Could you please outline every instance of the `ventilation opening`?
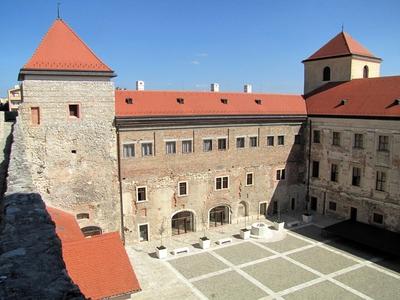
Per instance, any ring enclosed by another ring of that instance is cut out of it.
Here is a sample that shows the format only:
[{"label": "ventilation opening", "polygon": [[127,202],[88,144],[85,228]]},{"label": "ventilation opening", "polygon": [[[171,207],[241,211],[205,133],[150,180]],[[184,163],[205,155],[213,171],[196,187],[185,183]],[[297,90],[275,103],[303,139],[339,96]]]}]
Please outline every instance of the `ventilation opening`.
[{"label": "ventilation opening", "polygon": [[222,98],[221,101],[221,103],[226,104],[228,104],[228,99]]},{"label": "ventilation opening", "polygon": [[340,105],[344,105],[348,103],[348,100],[347,99],[343,99],[340,101]]},{"label": "ventilation opening", "polygon": [[75,150],[71,150],[71,153],[76,154],[78,152]]},{"label": "ventilation opening", "polygon": [[76,219],[89,219],[89,213],[79,213],[76,215]]},{"label": "ventilation opening", "polygon": [[177,103],[180,104],[184,104],[184,99],[182,98],[177,98]]},{"label": "ventilation opening", "polygon": [[127,104],[133,104],[133,99],[131,98],[126,98],[125,101]]},{"label": "ventilation opening", "polygon": [[262,104],[262,100],[258,99],[256,99],[255,102],[256,104],[261,105]]},{"label": "ventilation opening", "polygon": [[96,226],[89,226],[81,228],[81,230],[85,237],[91,236],[98,235],[102,234],[102,231],[100,227]]}]

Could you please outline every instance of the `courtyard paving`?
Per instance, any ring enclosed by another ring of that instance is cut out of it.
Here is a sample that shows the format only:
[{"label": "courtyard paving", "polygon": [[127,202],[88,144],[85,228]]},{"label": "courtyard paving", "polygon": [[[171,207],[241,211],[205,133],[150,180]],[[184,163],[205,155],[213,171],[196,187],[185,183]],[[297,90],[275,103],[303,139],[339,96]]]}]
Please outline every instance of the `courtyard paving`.
[{"label": "courtyard paving", "polygon": [[[228,225],[211,231],[207,234],[213,242],[211,248],[206,250],[199,249],[196,242],[201,233],[193,233],[169,239],[166,243],[168,248],[190,246],[189,254],[170,255],[164,261],[154,258],[155,243],[142,243],[133,247],[127,247],[128,253],[142,285],[143,291],[134,295],[133,299],[305,299],[400,299],[400,260],[351,243],[346,243],[338,239],[328,239],[321,235],[321,224],[306,224],[292,230],[286,230],[279,240],[272,242],[254,239],[243,241],[237,237],[240,225]],[[214,244],[217,239],[230,236],[233,240],[231,244],[223,245]]]}]

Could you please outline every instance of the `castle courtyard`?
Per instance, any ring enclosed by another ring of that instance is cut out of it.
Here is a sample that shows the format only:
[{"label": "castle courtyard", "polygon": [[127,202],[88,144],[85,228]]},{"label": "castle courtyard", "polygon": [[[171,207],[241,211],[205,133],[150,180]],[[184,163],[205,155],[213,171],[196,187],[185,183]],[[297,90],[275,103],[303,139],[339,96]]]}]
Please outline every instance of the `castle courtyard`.
[{"label": "castle courtyard", "polygon": [[[305,224],[286,230],[283,238],[272,243],[259,239],[241,240],[237,233],[244,224],[233,224],[215,228],[206,232],[211,241],[211,247],[205,250],[201,249],[197,242],[202,233],[196,232],[166,238],[162,243],[168,248],[168,257],[162,260],[158,259],[154,252],[160,241],[147,242],[127,247],[127,251],[141,283],[143,291],[133,296],[133,299],[154,299],[158,298],[179,299],[400,299],[400,260],[374,250],[331,236],[325,238],[320,229],[335,221],[322,217],[312,224]],[[189,253],[173,255],[172,250],[181,247],[189,247]],[[233,242],[218,246],[216,240],[231,237]],[[267,224],[272,225],[269,221],[265,220]]]}]

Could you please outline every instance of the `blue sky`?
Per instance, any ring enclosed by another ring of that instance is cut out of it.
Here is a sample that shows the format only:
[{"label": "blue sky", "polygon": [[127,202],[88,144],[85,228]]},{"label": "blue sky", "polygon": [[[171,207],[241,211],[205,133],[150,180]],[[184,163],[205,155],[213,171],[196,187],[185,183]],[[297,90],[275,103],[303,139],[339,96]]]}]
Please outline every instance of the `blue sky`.
[{"label": "blue sky", "polygon": [[[219,82],[222,91],[241,91],[244,83],[252,83],[254,92],[291,93],[301,93],[303,88],[303,66],[300,61],[309,56],[340,31],[343,22],[345,30],[376,55],[383,58],[382,75],[400,74],[400,1],[342,0],[338,1],[238,0],[148,0],[144,1],[128,0],[61,0],[61,16],[104,62],[117,72],[116,86],[133,89],[137,80],[144,80],[148,89],[191,90],[208,90],[210,82]],[[17,75],[19,70],[31,56],[43,36],[56,17],[56,0],[0,0],[0,96],[5,96],[7,88],[17,83]]]}]

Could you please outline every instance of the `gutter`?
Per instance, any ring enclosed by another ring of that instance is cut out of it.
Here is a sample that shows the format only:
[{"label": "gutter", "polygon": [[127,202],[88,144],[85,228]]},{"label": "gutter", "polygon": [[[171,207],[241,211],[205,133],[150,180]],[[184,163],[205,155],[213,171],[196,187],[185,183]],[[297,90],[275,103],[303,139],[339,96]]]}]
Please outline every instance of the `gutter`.
[{"label": "gutter", "polygon": [[125,238],[124,223],[123,206],[122,187],[121,168],[120,149],[120,142],[119,127],[120,126],[116,125],[117,146],[117,153],[118,173],[119,190],[120,210],[120,229],[122,242],[125,246]]}]

